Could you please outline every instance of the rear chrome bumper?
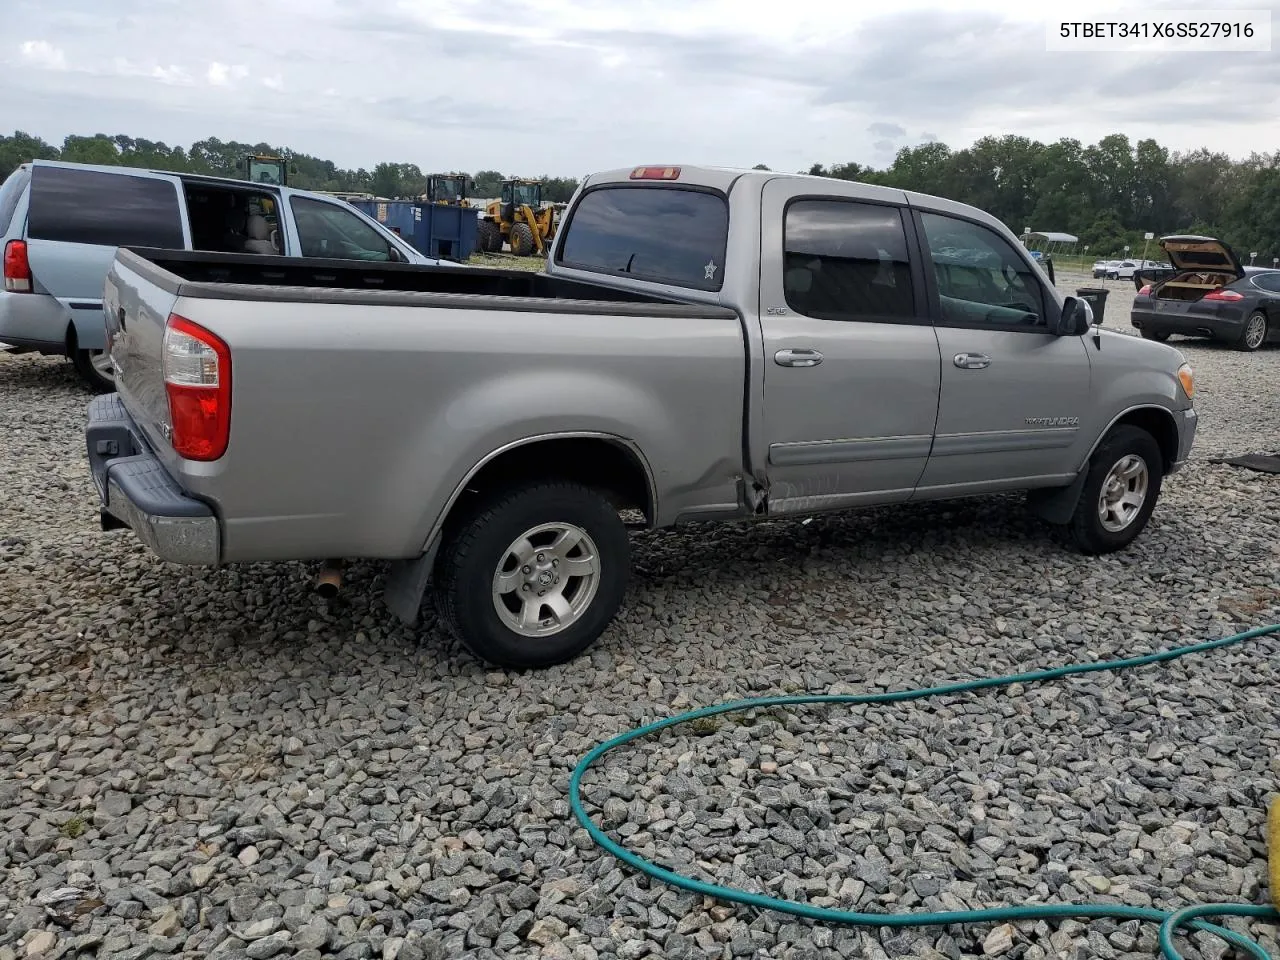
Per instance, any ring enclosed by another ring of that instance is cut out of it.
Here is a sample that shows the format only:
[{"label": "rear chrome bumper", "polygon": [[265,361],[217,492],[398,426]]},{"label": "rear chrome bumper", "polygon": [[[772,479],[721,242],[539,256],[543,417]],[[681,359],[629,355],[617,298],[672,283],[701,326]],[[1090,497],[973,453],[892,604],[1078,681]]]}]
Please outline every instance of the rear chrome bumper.
[{"label": "rear chrome bumper", "polygon": [[127,527],[158,557],[171,562],[192,565],[218,565],[220,538],[219,522],[210,505],[185,494],[144,441],[117,394],[99,396],[90,403],[85,431],[90,470],[101,501],[101,522],[104,530]]}]

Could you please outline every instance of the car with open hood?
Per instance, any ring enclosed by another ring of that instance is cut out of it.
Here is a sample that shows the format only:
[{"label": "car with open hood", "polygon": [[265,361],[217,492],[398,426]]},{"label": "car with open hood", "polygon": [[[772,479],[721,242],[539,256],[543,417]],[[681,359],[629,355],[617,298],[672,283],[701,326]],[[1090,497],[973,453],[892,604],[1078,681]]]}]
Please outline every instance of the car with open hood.
[{"label": "car with open hood", "polygon": [[1136,294],[1131,311],[1131,324],[1146,339],[1164,341],[1174,334],[1213,339],[1231,344],[1236,349],[1253,352],[1267,343],[1280,341],[1280,270],[1246,267],[1225,240],[1189,234],[1164,237],[1159,241],[1173,268],[1170,275],[1143,286]]}]

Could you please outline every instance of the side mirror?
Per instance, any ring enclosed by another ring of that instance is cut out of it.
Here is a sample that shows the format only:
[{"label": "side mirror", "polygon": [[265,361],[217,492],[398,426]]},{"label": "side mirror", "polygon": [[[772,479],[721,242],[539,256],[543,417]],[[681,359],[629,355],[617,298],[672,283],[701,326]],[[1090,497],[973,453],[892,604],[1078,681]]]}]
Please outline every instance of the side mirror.
[{"label": "side mirror", "polygon": [[1052,332],[1057,336],[1081,336],[1088,332],[1094,322],[1093,312],[1090,304],[1084,299],[1072,296],[1067,296],[1064,302],[1063,307]]}]

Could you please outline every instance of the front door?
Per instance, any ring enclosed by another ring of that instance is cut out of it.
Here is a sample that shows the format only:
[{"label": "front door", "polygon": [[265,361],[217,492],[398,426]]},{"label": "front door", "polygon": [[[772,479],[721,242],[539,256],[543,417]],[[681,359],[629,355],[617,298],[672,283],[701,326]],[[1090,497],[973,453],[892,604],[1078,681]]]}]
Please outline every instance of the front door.
[{"label": "front door", "polygon": [[930,283],[942,360],[939,414],[931,455],[919,485],[918,497],[942,496],[1049,484],[1070,479],[1080,461],[1081,427],[1089,412],[1090,362],[1084,337],[1059,337],[1048,333],[1047,316],[1057,308],[1038,271],[1001,235],[986,225],[956,216],[921,211],[914,214],[924,248],[933,265]]},{"label": "front door", "polygon": [[879,200],[885,192],[856,184],[824,185],[816,196],[807,181],[769,180],[762,191],[761,316],[764,345],[764,421],[768,448],[769,512],[791,514],[872,502],[891,502],[909,499],[927,461],[936,418],[940,378],[938,342],[929,317],[920,264],[912,255],[914,228],[904,207]]}]

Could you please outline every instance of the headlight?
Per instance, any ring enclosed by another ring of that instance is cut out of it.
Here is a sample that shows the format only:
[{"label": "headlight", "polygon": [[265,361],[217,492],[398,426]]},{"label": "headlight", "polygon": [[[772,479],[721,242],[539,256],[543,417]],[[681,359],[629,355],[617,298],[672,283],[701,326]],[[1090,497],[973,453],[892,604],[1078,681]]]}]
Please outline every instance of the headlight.
[{"label": "headlight", "polygon": [[1191,366],[1184,362],[1178,369],[1177,376],[1186,397],[1190,400],[1194,398],[1195,390],[1194,372]]}]

